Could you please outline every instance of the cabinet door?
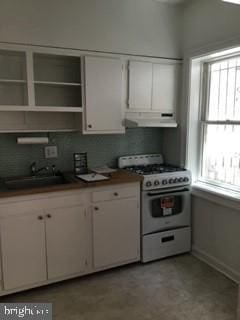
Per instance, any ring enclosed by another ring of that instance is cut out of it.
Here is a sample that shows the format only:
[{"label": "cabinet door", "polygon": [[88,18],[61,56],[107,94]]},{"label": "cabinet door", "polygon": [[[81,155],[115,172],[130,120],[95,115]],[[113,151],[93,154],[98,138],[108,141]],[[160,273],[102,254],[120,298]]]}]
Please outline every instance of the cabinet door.
[{"label": "cabinet door", "polygon": [[93,208],[93,237],[94,259],[94,268],[101,268],[113,265],[122,264],[126,262],[137,260],[139,259],[140,231],[140,216],[137,199],[123,199],[125,200],[107,201],[96,204]]},{"label": "cabinet door", "polygon": [[123,132],[124,128],[122,123],[123,119],[122,98],[123,92],[123,66],[121,60],[112,58],[94,57],[85,57],[85,92],[86,96],[85,117],[85,130],[91,132]]},{"label": "cabinet door", "polygon": [[39,214],[27,214],[20,217],[14,217],[2,219],[1,224],[1,235],[2,257],[3,274],[4,284],[4,289],[9,290],[34,284],[46,280],[47,276],[46,271],[45,233],[45,225],[41,211]]},{"label": "cabinet door", "polygon": [[176,107],[178,93],[179,67],[178,65],[164,64],[153,64],[153,81],[152,104],[152,109],[158,111],[156,110],[162,111],[168,113],[172,113],[175,111]]},{"label": "cabinet door", "polygon": [[80,273],[84,271],[86,259],[86,225],[85,208],[81,206],[74,207],[69,207],[49,210],[46,215],[46,231],[48,278],[50,279]]},{"label": "cabinet door", "polygon": [[130,61],[129,64],[129,109],[136,109],[151,110],[152,100],[152,63],[146,62]]}]

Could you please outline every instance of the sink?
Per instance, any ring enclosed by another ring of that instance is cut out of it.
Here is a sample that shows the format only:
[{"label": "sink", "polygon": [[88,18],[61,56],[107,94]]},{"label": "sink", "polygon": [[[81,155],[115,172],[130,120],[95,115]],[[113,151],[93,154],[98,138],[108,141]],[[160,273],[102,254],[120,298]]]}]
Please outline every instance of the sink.
[{"label": "sink", "polygon": [[60,185],[69,183],[69,181],[64,178],[65,177],[61,175],[57,175],[55,176],[40,176],[28,177],[13,179],[9,179],[4,181],[4,183],[5,187],[9,190],[14,190],[27,189],[43,187],[56,185]]}]

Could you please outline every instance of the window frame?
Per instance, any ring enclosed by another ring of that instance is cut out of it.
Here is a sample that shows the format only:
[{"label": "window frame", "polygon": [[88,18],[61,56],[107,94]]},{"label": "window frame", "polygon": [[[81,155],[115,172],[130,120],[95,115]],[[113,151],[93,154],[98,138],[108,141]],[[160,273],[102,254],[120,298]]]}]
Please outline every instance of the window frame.
[{"label": "window frame", "polygon": [[223,56],[219,58],[215,58],[203,60],[201,64],[201,75],[200,88],[199,92],[200,96],[199,111],[200,111],[199,124],[199,142],[198,140],[199,148],[199,158],[197,166],[197,182],[205,184],[210,187],[216,187],[221,189],[227,192],[240,192],[240,187],[232,185],[212,179],[204,178],[202,175],[203,166],[204,150],[204,145],[206,137],[206,133],[208,125],[240,125],[240,121],[230,120],[207,120],[207,116],[209,113],[210,91],[211,79],[211,65],[217,62],[224,61],[236,57],[240,57],[240,51],[236,54],[232,54]]}]

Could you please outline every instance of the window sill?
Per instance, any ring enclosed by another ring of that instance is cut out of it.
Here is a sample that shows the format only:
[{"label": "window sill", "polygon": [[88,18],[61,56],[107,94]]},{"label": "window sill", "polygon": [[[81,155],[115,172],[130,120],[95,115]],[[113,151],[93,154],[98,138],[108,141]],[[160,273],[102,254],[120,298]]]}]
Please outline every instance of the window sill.
[{"label": "window sill", "polygon": [[240,193],[238,192],[230,191],[226,191],[226,190],[216,186],[217,187],[210,186],[207,184],[200,182],[196,182],[196,183],[192,185],[192,193],[193,195],[204,199],[215,203],[221,206],[224,206],[232,209],[239,210],[240,210]]}]

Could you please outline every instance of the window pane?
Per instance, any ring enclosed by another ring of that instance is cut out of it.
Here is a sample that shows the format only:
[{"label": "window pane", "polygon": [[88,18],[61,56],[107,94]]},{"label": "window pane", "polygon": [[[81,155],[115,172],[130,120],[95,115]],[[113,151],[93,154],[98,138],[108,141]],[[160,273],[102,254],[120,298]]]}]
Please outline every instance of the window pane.
[{"label": "window pane", "polygon": [[212,182],[218,183],[225,187],[232,188],[230,189],[240,188],[240,125],[205,125],[204,142],[203,149],[202,172],[202,178],[209,180]]},{"label": "window pane", "polygon": [[210,78],[209,99],[209,103],[207,116],[207,120],[217,120],[221,121],[230,120],[240,120],[240,58],[232,58],[223,61],[214,63],[210,65]]}]

